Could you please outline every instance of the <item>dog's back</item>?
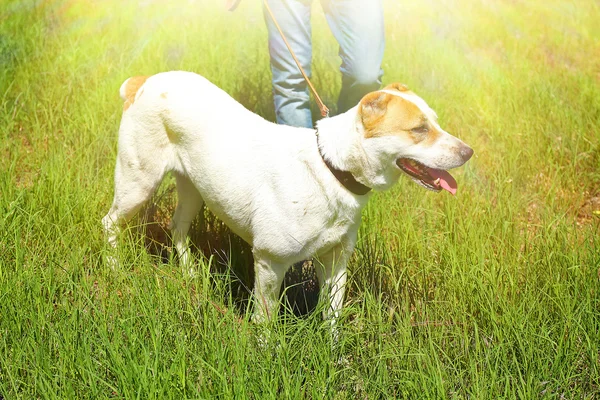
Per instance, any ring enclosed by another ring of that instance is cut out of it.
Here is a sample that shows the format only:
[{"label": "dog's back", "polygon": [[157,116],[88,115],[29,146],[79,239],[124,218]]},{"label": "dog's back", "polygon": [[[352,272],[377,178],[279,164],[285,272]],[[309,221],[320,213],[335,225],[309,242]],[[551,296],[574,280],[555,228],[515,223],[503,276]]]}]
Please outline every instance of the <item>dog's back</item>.
[{"label": "dog's back", "polygon": [[[289,221],[301,218],[306,212],[304,207],[288,209],[286,205],[292,201],[296,204],[327,207],[327,201],[320,192],[327,190],[315,180],[315,173],[310,171],[312,165],[323,167],[316,145],[314,130],[288,127],[274,124],[249,111],[223,91],[198,74],[177,71],[159,74],[149,77],[131,77],[122,84],[120,94],[124,101],[124,110],[119,135],[119,145],[115,179],[116,190],[115,197],[119,215],[131,215],[149,198],[161,181],[165,173],[171,171],[177,175],[178,187],[190,187],[179,198],[192,197],[194,202],[203,202],[237,234],[252,244],[255,236],[250,228],[262,224],[270,224],[276,233],[278,223],[296,232],[289,237],[263,238],[281,244],[282,248],[294,241],[293,248],[297,247],[301,228],[290,228]],[[310,232],[315,230],[309,216],[304,223]],[[248,222],[257,218],[257,213],[261,215],[255,223]],[[319,226],[324,221],[314,221]]]}]

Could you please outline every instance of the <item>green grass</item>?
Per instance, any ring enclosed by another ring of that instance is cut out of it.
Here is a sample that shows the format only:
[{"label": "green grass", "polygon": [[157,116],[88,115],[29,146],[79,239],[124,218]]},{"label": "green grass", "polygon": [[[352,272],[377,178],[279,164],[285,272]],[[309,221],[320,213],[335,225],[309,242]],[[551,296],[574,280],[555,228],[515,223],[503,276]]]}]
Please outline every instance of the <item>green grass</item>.
[{"label": "green grass", "polygon": [[[236,13],[224,13],[219,2],[56,1],[0,1],[0,398],[376,398],[600,398],[600,70],[600,9],[596,1],[390,1],[386,5],[385,83],[400,81],[409,85],[436,110],[444,127],[473,146],[477,155],[455,174],[460,187],[456,197],[424,191],[405,178],[390,192],[375,194],[364,212],[358,247],[350,265],[350,280],[338,346],[333,348],[327,325],[317,312],[298,319],[288,312],[270,327],[250,324],[247,286],[252,282],[249,249],[209,215],[191,232],[199,254],[199,275],[191,279],[180,272],[163,231],[175,201],[171,180],[164,184],[150,207],[123,238],[122,269],[112,271],[102,264],[105,249],[100,221],[110,205],[118,123],[122,107],[117,90],[126,77],[174,69],[193,70],[207,77],[253,111],[273,120],[266,33],[258,1],[244,0]],[[315,1],[313,78],[327,105],[334,106],[340,85],[337,47]],[[260,335],[271,338],[267,347],[256,344]]]}]

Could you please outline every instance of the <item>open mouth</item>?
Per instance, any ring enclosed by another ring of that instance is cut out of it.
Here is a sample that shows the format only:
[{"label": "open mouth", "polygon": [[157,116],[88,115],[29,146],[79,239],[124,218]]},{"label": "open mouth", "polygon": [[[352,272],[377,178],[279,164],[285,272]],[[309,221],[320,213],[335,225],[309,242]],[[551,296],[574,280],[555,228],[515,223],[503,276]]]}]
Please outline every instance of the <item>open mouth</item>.
[{"label": "open mouth", "polygon": [[447,171],[428,167],[414,160],[406,158],[399,158],[396,162],[397,166],[410,176],[414,180],[425,188],[438,192],[443,189],[454,195],[457,190],[457,184],[455,180]]}]

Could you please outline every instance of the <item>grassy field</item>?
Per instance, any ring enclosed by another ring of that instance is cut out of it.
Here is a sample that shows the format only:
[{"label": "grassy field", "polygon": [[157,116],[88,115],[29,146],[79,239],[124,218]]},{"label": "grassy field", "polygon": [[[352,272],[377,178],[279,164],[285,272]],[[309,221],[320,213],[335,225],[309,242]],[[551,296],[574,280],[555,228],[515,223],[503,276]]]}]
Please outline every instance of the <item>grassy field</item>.
[{"label": "grassy field", "polygon": [[[235,13],[225,13],[219,1],[0,0],[0,398],[302,398],[321,399],[451,398],[600,399],[600,15],[598,1],[403,0],[386,2],[386,46],[384,83],[405,82],[438,112],[442,126],[474,147],[476,156],[454,174],[460,186],[456,197],[428,192],[404,178],[390,192],[376,193],[365,211],[357,248],[350,265],[349,285],[338,347],[332,347],[329,332],[318,311],[300,318],[287,311],[273,326],[261,328],[249,323],[248,294],[252,276],[249,249],[208,214],[193,229],[201,273],[192,279],[180,272],[164,231],[175,202],[172,180],[167,180],[152,203],[130,227],[123,244],[123,270],[110,270],[103,264],[104,244],[100,220],[111,204],[117,132],[122,106],[117,90],[126,77],[175,69],[193,70],[205,76],[257,114],[273,120],[266,32],[258,0],[245,0]],[[337,46],[315,1],[313,79],[328,106],[335,105],[340,82]],[[270,331],[271,346],[257,346],[256,336]]]}]

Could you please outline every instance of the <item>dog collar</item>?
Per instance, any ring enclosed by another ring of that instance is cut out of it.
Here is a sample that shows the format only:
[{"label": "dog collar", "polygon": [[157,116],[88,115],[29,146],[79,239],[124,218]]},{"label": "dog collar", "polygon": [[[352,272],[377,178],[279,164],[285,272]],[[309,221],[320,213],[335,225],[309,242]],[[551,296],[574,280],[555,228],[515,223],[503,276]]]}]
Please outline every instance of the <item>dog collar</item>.
[{"label": "dog collar", "polygon": [[354,194],[359,195],[364,195],[368,193],[371,189],[370,187],[366,186],[359,182],[354,177],[351,172],[338,169],[331,164],[323,155],[320,148],[319,141],[319,133],[317,128],[315,133],[317,138],[317,145],[319,153],[323,161],[328,168],[338,181],[348,190]]}]

